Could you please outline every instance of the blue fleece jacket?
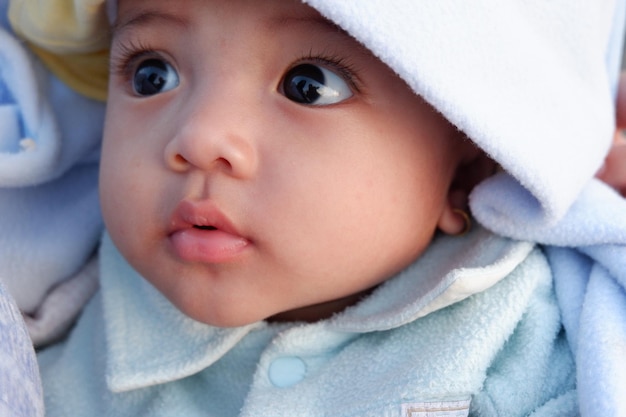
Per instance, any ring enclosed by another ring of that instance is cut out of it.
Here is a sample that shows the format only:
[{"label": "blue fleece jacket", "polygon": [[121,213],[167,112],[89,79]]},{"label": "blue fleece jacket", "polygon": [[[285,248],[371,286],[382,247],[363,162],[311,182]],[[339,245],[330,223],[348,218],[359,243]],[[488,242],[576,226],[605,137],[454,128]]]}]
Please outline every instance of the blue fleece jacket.
[{"label": "blue fleece jacket", "polygon": [[564,335],[553,289],[550,269],[542,252],[531,244],[498,237],[480,228],[462,238],[439,237],[416,263],[378,288],[373,294],[355,306],[327,320],[311,324],[295,323],[278,325],[261,322],[238,328],[220,329],[196,322],[185,316],[127,265],[106,236],[101,251],[101,291],[91,302],[75,330],[66,342],[39,354],[48,416],[327,416],[418,416],[503,415],[510,416],[572,415],[576,413],[575,366]]}]

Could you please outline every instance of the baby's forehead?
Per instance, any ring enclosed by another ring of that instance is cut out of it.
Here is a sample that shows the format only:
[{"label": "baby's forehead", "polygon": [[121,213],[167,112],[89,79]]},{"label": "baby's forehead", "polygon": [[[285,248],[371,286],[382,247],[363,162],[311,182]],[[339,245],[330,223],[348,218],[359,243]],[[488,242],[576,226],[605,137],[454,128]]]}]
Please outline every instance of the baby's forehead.
[{"label": "baby's forehead", "polygon": [[[229,11],[239,10],[238,16],[249,21],[270,32],[296,27],[301,25],[306,26],[311,32],[320,31],[330,31],[340,33],[346,36],[351,36],[333,22],[325,18],[315,9],[297,0],[266,0],[262,2],[247,0],[204,0],[179,0],[175,2],[160,0],[120,0],[117,4],[117,15],[113,28],[115,30],[139,23],[143,25],[158,25],[162,23],[189,24],[193,16],[191,5],[195,2],[215,16],[219,16]],[[256,5],[254,14],[246,13],[252,4]],[[236,4],[243,6],[237,8]]]}]

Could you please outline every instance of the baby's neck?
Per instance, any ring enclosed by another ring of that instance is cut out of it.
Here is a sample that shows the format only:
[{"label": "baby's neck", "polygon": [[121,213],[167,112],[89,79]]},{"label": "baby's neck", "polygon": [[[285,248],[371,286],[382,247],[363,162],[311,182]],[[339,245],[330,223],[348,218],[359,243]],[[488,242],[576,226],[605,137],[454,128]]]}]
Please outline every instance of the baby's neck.
[{"label": "baby's neck", "polygon": [[356,304],[372,292],[375,287],[346,297],[331,301],[282,312],[270,317],[266,321],[272,323],[295,322],[302,322],[311,323],[327,319],[349,307]]}]

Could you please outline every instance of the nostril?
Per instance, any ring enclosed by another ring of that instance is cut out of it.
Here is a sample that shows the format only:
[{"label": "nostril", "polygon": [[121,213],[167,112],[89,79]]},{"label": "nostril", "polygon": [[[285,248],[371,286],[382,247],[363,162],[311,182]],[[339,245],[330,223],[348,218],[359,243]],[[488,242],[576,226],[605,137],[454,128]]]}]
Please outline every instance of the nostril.
[{"label": "nostril", "polygon": [[167,167],[175,172],[184,172],[189,169],[191,164],[188,158],[193,154],[187,140],[179,134],[174,134],[166,143],[162,151],[162,158]]},{"label": "nostril", "polygon": [[187,160],[181,155],[180,154],[176,154],[173,159],[173,162],[178,165],[183,165],[187,164]]},{"label": "nostril", "polygon": [[231,162],[227,159],[223,157],[220,157],[216,159],[214,163],[218,165],[220,165],[229,169],[232,169],[232,165]]},{"label": "nostril", "polygon": [[180,153],[177,153],[172,155],[168,158],[168,165],[173,169],[177,171],[182,170],[186,170],[189,165],[189,163],[186,158],[181,155]]},{"label": "nostril", "polygon": [[224,134],[215,134],[211,136],[202,132],[198,133],[187,129],[178,134],[167,143],[164,150],[164,160],[170,170],[181,173],[191,170],[199,170],[205,172],[220,172],[241,179],[250,177],[256,171],[257,163],[257,150],[249,140],[236,136]]}]

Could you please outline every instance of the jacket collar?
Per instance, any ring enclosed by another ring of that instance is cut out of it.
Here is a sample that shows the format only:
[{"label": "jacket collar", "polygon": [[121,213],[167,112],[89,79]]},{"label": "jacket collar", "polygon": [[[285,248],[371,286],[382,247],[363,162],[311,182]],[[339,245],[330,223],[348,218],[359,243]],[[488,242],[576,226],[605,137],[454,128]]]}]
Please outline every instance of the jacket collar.
[{"label": "jacket collar", "polygon": [[[267,327],[265,321],[235,328],[218,328],[197,322],[183,314],[127,264],[106,234],[101,245],[101,289],[107,341],[107,381],[110,389],[115,392],[131,390],[181,379],[203,370],[218,360],[252,330]],[[361,302],[328,320],[317,324],[314,328],[337,332],[362,333],[396,328],[486,289],[505,277],[529,254],[533,247],[531,243],[514,241],[496,236],[478,227],[465,237],[437,237],[420,259],[396,276],[387,281]]]},{"label": "jacket collar", "polygon": [[198,372],[215,362],[243,338],[250,330],[265,325],[261,323],[235,328],[218,328],[195,321],[182,313],[128,264],[114,246],[109,236],[105,234],[100,250],[101,272],[100,280],[107,345],[107,383],[113,392],[127,391],[180,379]]},{"label": "jacket collar", "polygon": [[416,261],[397,275],[383,284],[369,297],[338,315],[329,324],[337,330],[356,332],[367,332],[393,329],[413,321],[435,311],[461,301],[474,294],[484,291],[511,273],[528,255],[535,245],[531,243],[511,240],[494,234],[477,225],[470,233],[463,237],[447,236],[439,236],[433,240],[427,251]]}]

